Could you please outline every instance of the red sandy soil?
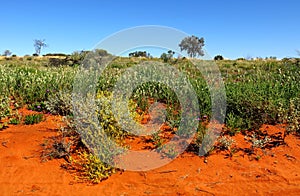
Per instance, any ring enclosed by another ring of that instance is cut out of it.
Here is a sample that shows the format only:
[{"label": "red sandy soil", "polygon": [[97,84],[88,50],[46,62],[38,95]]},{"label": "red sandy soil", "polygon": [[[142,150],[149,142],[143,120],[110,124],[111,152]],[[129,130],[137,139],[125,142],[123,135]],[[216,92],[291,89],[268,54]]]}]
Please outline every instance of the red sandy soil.
[{"label": "red sandy soil", "polygon": [[[41,161],[42,145],[49,137],[58,135],[57,130],[61,123],[61,118],[57,116],[46,115],[46,120],[36,125],[11,125],[6,129],[0,131],[0,195],[115,195],[254,195],[298,195],[300,191],[300,138],[294,135],[288,135],[285,139],[286,144],[267,150],[257,150],[256,155],[250,156],[241,151],[234,154],[231,158],[226,157],[227,151],[213,151],[209,157],[200,157],[191,152],[185,152],[170,163],[160,168],[144,172],[133,172],[129,171],[119,172],[98,184],[92,185],[88,183],[77,183],[68,171],[59,166],[67,161],[63,159],[56,159],[45,162]],[[281,126],[265,126],[260,129],[272,135],[284,131]],[[249,148],[250,144],[246,142],[243,135],[239,134],[234,137],[238,148]],[[25,109],[22,113],[29,113]],[[255,157],[259,157],[258,161]]]}]

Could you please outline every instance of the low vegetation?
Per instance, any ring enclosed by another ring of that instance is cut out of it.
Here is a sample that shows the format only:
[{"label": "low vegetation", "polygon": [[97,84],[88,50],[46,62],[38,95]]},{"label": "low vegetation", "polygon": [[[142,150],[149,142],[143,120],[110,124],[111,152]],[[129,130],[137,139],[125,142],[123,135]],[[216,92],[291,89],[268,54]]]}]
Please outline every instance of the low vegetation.
[{"label": "low vegetation", "polygon": [[[221,72],[225,85],[227,100],[227,108],[224,131],[231,136],[224,136],[219,140],[220,148],[228,151],[234,142],[230,137],[240,132],[248,131],[253,132],[252,142],[254,147],[264,148],[271,139],[267,137],[259,138],[255,133],[262,124],[287,124],[287,133],[300,133],[300,68],[298,61],[286,60],[278,61],[273,59],[265,60],[235,60],[225,60],[219,56],[215,60]],[[46,57],[41,58],[29,57],[20,59],[0,60],[0,130],[12,124],[18,124],[22,121],[13,113],[12,108],[26,106],[32,110],[67,116],[73,130],[77,122],[73,118],[71,93],[73,89],[73,81],[79,66],[74,66],[75,58],[78,58],[77,64],[83,59],[82,54],[74,54],[70,58],[71,64],[50,60]],[[118,124],[111,111],[110,105],[112,97],[111,92],[117,80],[126,69],[140,63],[149,61],[162,62],[173,62],[168,66],[173,66],[187,75],[196,93],[201,113],[197,135],[194,144],[199,147],[205,133],[205,128],[203,124],[211,118],[211,103],[209,89],[206,82],[201,74],[188,59],[174,59],[171,51],[160,59],[154,58],[150,59],[132,57],[128,58],[120,57],[114,59],[100,77],[97,84],[96,100],[97,108],[94,109],[100,123],[104,128],[105,133],[122,145],[122,141],[129,135]],[[181,119],[181,107],[177,95],[168,87],[159,83],[148,82],[136,87],[130,98],[131,117],[138,121],[142,115],[149,113],[149,100],[163,103],[166,107],[166,122],[173,130],[177,130]],[[86,148],[76,154],[69,153],[64,154],[70,162],[71,166],[84,173],[85,178],[97,182],[106,178],[114,172],[114,168],[104,163]],[[175,157],[176,153],[171,147],[165,150],[163,144],[164,140],[157,134],[152,134],[152,142],[169,157]],[[34,124],[43,120],[43,114],[35,114],[24,117],[24,124]],[[67,153],[74,143],[64,143],[63,148]],[[53,149],[63,149],[57,144]],[[72,139],[81,140],[78,135]],[[83,147],[86,141],[81,141]],[[59,157],[54,152],[53,157]],[[166,78],[167,81],[173,78]],[[64,66],[56,66],[61,64]]]}]

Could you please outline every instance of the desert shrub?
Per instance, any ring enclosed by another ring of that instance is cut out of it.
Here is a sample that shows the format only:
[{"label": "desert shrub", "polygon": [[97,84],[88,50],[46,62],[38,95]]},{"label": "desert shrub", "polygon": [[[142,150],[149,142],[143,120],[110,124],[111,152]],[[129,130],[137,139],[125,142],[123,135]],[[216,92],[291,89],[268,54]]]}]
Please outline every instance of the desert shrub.
[{"label": "desert shrub", "polygon": [[254,133],[253,133],[251,137],[252,147],[257,148],[264,148],[271,140],[272,139],[267,136],[262,137]]},{"label": "desert shrub", "polygon": [[41,123],[39,122],[43,121],[43,114],[33,114],[29,115],[26,115],[24,121],[25,124],[27,125],[31,125]]},{"label": "desert shrub", "polygon": [[230,137],[226,136],[223,136],[219,138],[218,141],[218,148],[220,148],[220,150],[230,150],[231,146],[235,143],[235,140]]},{"label": "desert shrub", "polygon": [[36,102],[28,105],[27,108],[30,110],[37,111],[39,112],[46,111],[46,109],[47,109],[44,101],[40,101],[42,102]]},{"label": "desert shrub", "polygon": [[72,62],[70,63],[73,65],[80,65],[86,56],[88,54],[89,54],[90,51],[77,51],[73,52],[69,57],[68,60]]},{"label": "desert shrub", "polygon": [[91,153],[87,152],[83,151],[85,152],[79,152],[78,156],[75,158],[70,157],[71,163],[71,167],[78,172],[79,172],[79,178],[82,180],[88,180],[94,183],[98,183],[107,178],[114,173],[115,173],[116,169],[108,164],[101,161],[98,157]]},{"label": "desert shrub", "polygon": [[68,63],[67,59],[53,58],[49,58],[49,66],[59,67],[60,66],[67,65]]},{"label": "desert shrub", "polygon": [[17,110],[14,114],[13,113],[9,120],[9,124],[17,125],[21,123],[22,119],[22,115],[19,114]]},{"label": "desert shrub", "polygon": [[288,125],[288,131],[291,132],[295,132],[300,133],[300,98],[298,97],[297,97],[290,100],[290,104],[286,118]]},{"label": "desert shrub", "polygon": [[6,96],[1,96],[0,94],[0,121],[1,119],[1,118],[6,117],[10,114],[11,110],[9,104],[9,98]]},{"label": "desert shrub", "polygon": [[57,114],[65,116],[73,114],[72,113],[72,99],[71,92],[69,91],[60,91],[50,94],[47,101],[45,101],[45,106],[50,113],[54,114],[58,115]]},{"label": "desert shrub", "polygon": [[41,157],[43,161],[54,159],[58,159],[63,158],[67,159],[71,154],[71,146],[72,142],[67,142],[63,139],[65,138],[55,138],[55,140],[48,147],[48,140],[46,140],[42,146],[44,147]]},{"label": "desert shrub", "polygon": [[20,120],[16,118],[11,118],[9,122],[9,124],[17,125],[20,124]]},{"label": "desert shrub", "polygon": [[174,51],[170,50],[169,49],[168,53],[165,53],[161,54],[160,59],[162,59],[166,64],[166,62],[170,62],[172,60],[173,56],[175,53]]},{"label": "desert shrub", "polygon": [[241,131],[241,128],[246,126],[248,125],[243,125],[246,123],[241,117],[237,116],[236,117],[233,113],[229,113],[226,117],[225,121],[227,130],[229,134],[230,135],[232,136]]}]

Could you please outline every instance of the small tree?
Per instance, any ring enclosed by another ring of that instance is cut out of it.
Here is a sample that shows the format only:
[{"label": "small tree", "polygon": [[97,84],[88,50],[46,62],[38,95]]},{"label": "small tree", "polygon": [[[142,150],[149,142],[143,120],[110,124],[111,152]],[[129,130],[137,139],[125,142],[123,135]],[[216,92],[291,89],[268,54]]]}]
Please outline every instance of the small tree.
[{"label": "small tree", "polygon": [[224,60],[223,56],[221,55],[216,55],[214,58],[214,60]]},{"label": "small tree", "polygon": [[7,57],[11,55],[13,53],[9,50],[5,50],[3,54],[3,56]]},{"label": "small tree", "polygon": [[170,50],[169,50],[167,54],[165,53],[164,53],[160,56],[161,60],[162,58],[164,62],[168,62],[169,61],[174,57],[172,56],[176,53],[174,51]]},{"label": "small tree", "polygon": [[198,56],[204,56],[204,51],[202,49],[204,45],[204,38],[202,37],[200,38],[193,35],[184,38],[179,45],[179,46],[182,52],[183,51],[185,50],[190,57],[193,58],[197,57]]},{"label": "small tree", "polygon": [[36,40],[38,39],[34,40],[34,45],[36,53],[36,54],[40,55],[41,51],[42,48],[47,47],[49,46],[45,43],[45,39],[41,40]]}]

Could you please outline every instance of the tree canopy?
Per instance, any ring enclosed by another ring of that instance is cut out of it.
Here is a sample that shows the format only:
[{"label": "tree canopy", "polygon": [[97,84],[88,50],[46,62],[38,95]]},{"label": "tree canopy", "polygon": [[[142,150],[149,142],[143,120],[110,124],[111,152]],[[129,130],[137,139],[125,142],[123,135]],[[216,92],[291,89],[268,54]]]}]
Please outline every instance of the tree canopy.
[{"label": "tree canopy", "polygon": [[179,46],[181,50],[182,51],[186,51],[189,56],[189,57],[194,58],[198,56],[204,56],[204,51],[202,49],[204,45],[204,38],[202,37],[200,38],[193,35],[191,36],[186,37],[180,42]]}]

